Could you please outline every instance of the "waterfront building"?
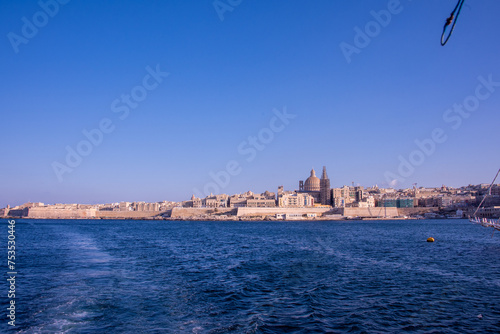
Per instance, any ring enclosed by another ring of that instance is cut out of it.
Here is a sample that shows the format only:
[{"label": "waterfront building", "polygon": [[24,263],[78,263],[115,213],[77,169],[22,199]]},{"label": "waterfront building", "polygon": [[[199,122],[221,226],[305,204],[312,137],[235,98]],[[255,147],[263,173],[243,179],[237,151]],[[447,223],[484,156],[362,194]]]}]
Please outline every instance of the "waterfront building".
[{"label": "waterfront building", "polygon": [[131,203],[129,202],[120,202],[119,207],[119,211],[130,211],[132,210]]},{"label": "waterfront building", "polygon": [[284,217],[285,220],[299,220],[303,219],[303,214],[293,213],[286,213]]},{"label": "waterfront building", "polygon": [[232,196],[229,200],[229,206],[232,208],[242,207],[246,207],[247,205],[247,198],[244,198],[236,196]]},{"label": "waterfront building", "polygon": [[365,198],[361,201],[357,202],[355,202],[353,206],[363,208],[368,208],[375,207],[375,200],[373,196],[370,196]]},{"label": "waterfront building", "polygon": [[496,196],[500,196],[500,186],[499,184],[495,184],[495,186],[494,184],[491,190],[491,195]]},{"label": "waterfront building", "polygon": [[350,187],[346,186],[341,187],[343,188],[337,188],[333,189],[333,193],[334,197],[341,197],[345,198],[348,203],[350,203],[352,198],[351,195],[352,194],[351,191]]},{"label": "waterfront building", "polygon": [[275,207],[276,205],[276,201],[275,199],[271,199],[259,198],[257,199],[249,199],[248,198],[246,207]]},{"label": "waterfront building", "polygon": [[276,202],[275,193],[267,191],[265,191],[265,192],[259,195],[254,194],[254,195],[247,199],[247,207],[276,207]]},{"label": "waterfront building", "polygon": [[443,196],[442,197],[438,197],[437,202],[439,203],[437,203],[439,207],[448,207],[452,205],[453,203],[453,201],[451,197],[447,197]]},{"label": "waterfront building", "polygon": [[366,198],[367,206],[368,207],[375,207],[375,198],[373,196],[369,196]]},{"label": "waterfront building", "polygon": [[[215,195],[212,194],[203,199],[195,197],[195,195],[192,195],[191,200],[183,202],[181,206],[183,207],[202,208],[224,208],[228,207],[229,196],[225,194]],[[167,206],[169,207],[173,207],[173,202]]]},{"label": "waterfront building", "polygon": [[[134,210],[135,211],[159,211],[159,204],[157,203],[136,202],[135,202],[131,204],[133,205],[132,206]],[[112,210],[115,211],[121,211],[119,207],[118,208],[114,207],[118,210]]]},{"label": "waterfront building", "polygon": [[377,205],[379,207],[397,207],[397,199],[395,198],[384,198],[386,199],[382,199],[378,200]]},{"label": "waterfront building", "polygon": [[276,197],[275,193],[267,191],[261,194],[255,194],[250,191],[243,194],[234,195],[229,198],[229,207],[235,208],[240,207],[276,207]]},{"label": "waterfront building", "polygon": [[248,192],[241,194],[236,194],[229,197],[228,202],[229,207],[233,208],[242,207],[246,207],[247,205],[247,201],[249,198],[253,198],[253,192],[249,191]]},{"label": "waterfront building", "polygon": [[368,203],[364,201],[362,201],[354,203],[353,207],[366,208],[368,208]]},{"label": "waterfront building", "polygon": [[211,208],[224,208],[228,207],[229,196],[225,194],[215,195],[211,195],[202,200],[202,207]]},{"label": "waterfront building", "polygon": [[365,197],[364,191],[364,187],[360,186],[354,186],[350,187],[345,185],[342,189],[342,196],[345,197],[349,197],[351,203],[353,202],[357,202],[362,201]]},{"label": "waterfront building", "polygon": [[334,207],[338,208],[342,208],[345,207],[345,198],[343,197],[334,197],[333,200],[334,201],[333,203]]},{"label": "waterfront building", "polygon": [[490,195],[492,196],[487,196],[485,199],[484,198],[484,196],[477,196],[476,199],[478,205],[483,199],[484,199],[483,204],[485,207],[496,206],[500,206],[500,196],[494,195]]},{"label": "waterfront building", "polygon": [[263,196],[266,199],[276,199],[276,194],[273,192],[266,191],[259,196]]},{"label": "waterfront building", "polygon": [[377,202],[377,206],[380,207],[388,207],[403,208],[407,208],[414,207],[414,199],[412,198],[382,198],[384,199],[379,199]]},{"label": "waterfront building", "polygon": [[397,203],[397,207],[400,208],[410,208],[414,207],[414,199],[412,198],[399,198]]},{"label": "waterfront building", "polygon": [[[355,203],[360,202],[364,200],[365,196],[364,188],[360,186],[350,187],[345,185],[341,188],[333,188],[331,194],[332,194],[333,202],[335,207],[342,207],[351,206]],[[341,201],[338,199],[344,199]]]},{"label": "waterfront building", "polygon": [[219,203],[216,197],[209,197],[205,198],[205,207],[208,208],[215,208],[219,207]]},{"label": "waterfront building", "polygon": [[313,207],[315,202],[313,196],[310,195],[306,193],[296,193],[298,192],[291,194],[285,194],[283,195],[278,199],[280,208],[281,207]]},{"label": "waterfront building", "polygon": [[493,206],[491,207],[483,207],[478,210],[477,215],[482,218],[485,218],[496,219],[500,218],[500,206]]},{"label": "waterfront building", "polygon": [[187,207],[200,208],[203,206],[203,202],[202,199],[195,197],[194,193],[191,198],[191,201],[187,201],[186,205]]},{"label": "waterfront building", "polygon": [[[280,200],[278,199],[284,195],[290,195],[296,193],[293,191],[285,191],[283,186],[282,185],[278,187],[277,199]],[[300,182],[302,182],[301,180]]]}]

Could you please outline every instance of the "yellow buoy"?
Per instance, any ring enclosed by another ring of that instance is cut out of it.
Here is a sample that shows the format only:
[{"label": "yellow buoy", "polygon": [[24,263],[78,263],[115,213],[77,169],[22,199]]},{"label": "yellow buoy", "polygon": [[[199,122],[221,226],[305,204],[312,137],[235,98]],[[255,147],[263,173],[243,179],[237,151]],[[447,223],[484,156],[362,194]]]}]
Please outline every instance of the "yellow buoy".
[{"label": "yellow buoy", "polygon": [[434,238],[430,237],[427,239],[427,242],[433,242],[436,240]]}]

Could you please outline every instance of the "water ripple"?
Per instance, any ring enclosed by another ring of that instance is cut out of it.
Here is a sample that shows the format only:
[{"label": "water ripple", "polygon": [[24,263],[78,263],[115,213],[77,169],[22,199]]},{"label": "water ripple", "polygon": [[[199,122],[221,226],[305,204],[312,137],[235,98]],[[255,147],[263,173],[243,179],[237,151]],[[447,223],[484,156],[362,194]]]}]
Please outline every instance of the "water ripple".
[{"label": "water ripple", "polygon": [[[500,242],[482,229],[464,221],[344,222],[255,222],[249,223],[207,222],[67,221],[21,221],[18,225],[20,266],[23,270],[19,278],[19,333],[131,333],[395,333],[439,333],[500,332]],[[430,234],[437,240],[432,244],[424,242]]]}]

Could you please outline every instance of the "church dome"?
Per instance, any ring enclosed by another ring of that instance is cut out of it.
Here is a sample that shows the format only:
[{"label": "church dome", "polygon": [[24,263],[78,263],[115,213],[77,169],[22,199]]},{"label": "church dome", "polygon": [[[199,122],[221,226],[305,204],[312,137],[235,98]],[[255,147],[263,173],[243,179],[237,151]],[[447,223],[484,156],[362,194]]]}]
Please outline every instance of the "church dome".
[{"label": "church dome", "polygon": [[320,179],[317,177],[316,177],[314,169],[313,170],[312,168],[310,177],[307,178],[304,184],[304,190],[307,191],[320,191]]}]

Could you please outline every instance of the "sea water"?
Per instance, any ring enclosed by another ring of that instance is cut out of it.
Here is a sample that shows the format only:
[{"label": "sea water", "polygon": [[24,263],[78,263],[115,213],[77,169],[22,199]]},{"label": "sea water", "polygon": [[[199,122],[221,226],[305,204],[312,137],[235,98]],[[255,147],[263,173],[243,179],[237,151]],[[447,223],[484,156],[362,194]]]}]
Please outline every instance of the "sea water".
[{"label": "sea water", "polygon": [[[471,333],[500,332],[500,233],[492,236],[493,230],[472,224],[465,220],[417,220],[395,221],[241,222],[139,221],[125,220],[20,220],[16,221],[16,330],[20,333],[354,333]],[[2,332],[6,332],[8,318],[3,315]],[[7,236],[7,220],[0,220],[2,225]],[[7,303],[3,297],[2,308],[6,314]],[[434,243],[426,243],[428,237],[436,238]]]}]

